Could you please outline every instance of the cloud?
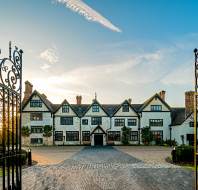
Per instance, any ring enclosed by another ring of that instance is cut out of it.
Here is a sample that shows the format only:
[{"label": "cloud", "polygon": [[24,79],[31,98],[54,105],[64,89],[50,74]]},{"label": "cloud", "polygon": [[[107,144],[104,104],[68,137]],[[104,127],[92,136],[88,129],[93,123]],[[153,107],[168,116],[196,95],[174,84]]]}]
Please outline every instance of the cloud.
[{"label": "cloud", "polygon": [[59,3],[65,4],[66,6],[67,7],[75,12],[76,12],[81,15],[85,17],[88,21],[91,21],[99,23],[105,27],[113,31],[117,32],[121,32],[121,30],[117,27],[114,25],[108,20],[99,13],[97,12],[86,4],[81,0],[55,0]]},{"label": "cloud", "polygon": [[56,48],[49,48],[40,53],[39,58],[40,56],[40,60],[41,59],[47,62],[48,63],[44,63],[41,67],[41,69],[46,70],[50,68],[51,66],[59,61],[59,59]]}]

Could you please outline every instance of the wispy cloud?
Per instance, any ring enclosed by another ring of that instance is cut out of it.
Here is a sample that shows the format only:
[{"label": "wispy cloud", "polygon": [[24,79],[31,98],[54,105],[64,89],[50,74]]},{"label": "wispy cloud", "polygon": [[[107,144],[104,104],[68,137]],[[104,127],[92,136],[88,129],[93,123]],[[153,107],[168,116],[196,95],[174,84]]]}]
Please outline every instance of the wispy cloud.
[{"label": "wispy cloud", "polygon": [[58,62],[59,60],[58,54],[56,48],[49,48],[40,53],[39,57],[41,57],[39,58],[45,61],[45,62],[41,67],[41,69],[45,70],[49,69],[52,65]]},{"label": "wispy cloud", "polygon": [[83,16],[89,21],[91,21],[99,23],[105,27],[113,31],[117,32],[121,32],[121,30],[110,22],[110,21],[90,7],[81,0],[55,0],[59,3],[65,4],[66,6],[67,7],[75,12],[76,12]]}]

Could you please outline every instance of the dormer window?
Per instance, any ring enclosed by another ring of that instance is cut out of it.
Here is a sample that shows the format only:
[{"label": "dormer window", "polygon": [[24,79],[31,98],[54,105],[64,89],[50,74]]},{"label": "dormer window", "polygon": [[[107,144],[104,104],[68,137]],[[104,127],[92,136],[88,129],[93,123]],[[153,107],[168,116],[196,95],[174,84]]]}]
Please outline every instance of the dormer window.
[{"label": "dormer window", "polygon": [[63,105],[62,108],[62,112],[64,113],[68,113],[69,111],[69,106],[67,105]]},{"label": "dormer window", "polygon": [[99,112],[99,105],[93,105],[92,108],[92,112]]},{"label": "dormer window", "polygon": [[128,104],[124,104],[122,107],[122,112],[129,112],[129,105]]},{"label": "dormer window", "polygon": [[30,100],[30,107],[42,107],[42,101],[40,100]]},{"label": "dormer window", "polygon": [[151,105],[151,111],[162,111],[162,105]]}]

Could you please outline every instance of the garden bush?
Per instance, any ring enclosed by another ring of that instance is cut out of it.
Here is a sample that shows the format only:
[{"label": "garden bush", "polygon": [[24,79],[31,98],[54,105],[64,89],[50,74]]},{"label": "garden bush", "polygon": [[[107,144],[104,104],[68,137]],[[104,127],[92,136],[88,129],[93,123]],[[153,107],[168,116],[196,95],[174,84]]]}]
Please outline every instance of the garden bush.
[{"label": "garden bush", "polygon": [[172,159],[174,162],[181,163],[193,163],[194,159],[194,150],[193,146],[182,145],[177,147],[176,146],[175,150],[172,151]]}]

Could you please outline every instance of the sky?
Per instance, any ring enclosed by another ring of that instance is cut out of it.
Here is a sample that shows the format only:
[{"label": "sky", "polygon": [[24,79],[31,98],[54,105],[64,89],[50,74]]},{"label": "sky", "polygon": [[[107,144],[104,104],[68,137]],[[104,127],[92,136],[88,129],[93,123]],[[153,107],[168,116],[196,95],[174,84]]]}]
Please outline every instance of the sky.
[{"label": "sky", "polygon": [[194,58],[193,49],[198,47],[198,26],[197,21],[198,0],[41,0],[0,0],[0,43],[1,53],[0,58],[6,56],[8,52],[8,42],[11,41],[15,45],[23,49],[24,53],[23,62],[23,81],[29,80],[33,85],[36,90],[47,95],[48,99],[55,103],[61,103],[65,98],[71,103],[75,103],[76,99],[76,95],[82,95],[82,103],[90,103],[97,92],[97,100],[102,103],[121,103],[126,99],[131,98],[133,103],[142,103],[152,95],[162,90],[166,90],[166,101],[171,106],[184,106],[184,92],[194,88],[194,79],[193,72]]}]

